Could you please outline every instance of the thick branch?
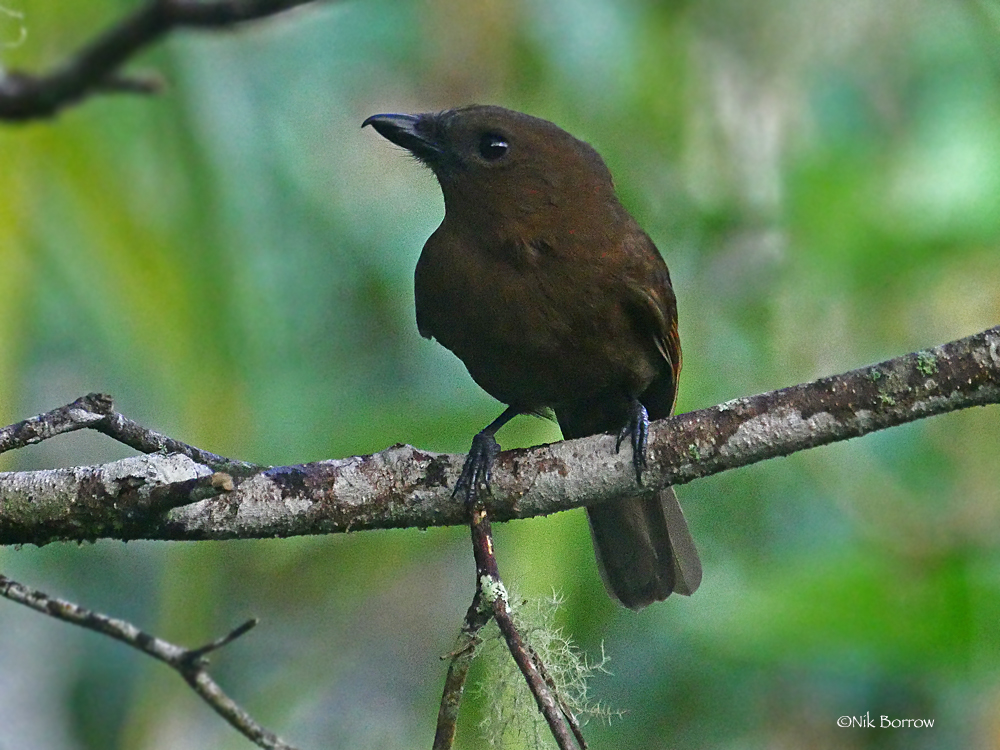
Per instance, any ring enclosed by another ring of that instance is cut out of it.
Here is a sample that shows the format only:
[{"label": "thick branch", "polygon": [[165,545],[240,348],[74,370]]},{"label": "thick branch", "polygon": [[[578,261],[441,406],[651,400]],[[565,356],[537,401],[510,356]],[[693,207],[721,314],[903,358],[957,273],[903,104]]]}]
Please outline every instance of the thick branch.
[{"label": "thick branch", "polygon": [[[114,506],[129,508],[150,485],[167,484],[210,474],[212,470],[186,457],[146,456],[98,467],[0,474],[0,543],[44,543],[60,539],[120,538],[185,539],[263,538],[381,528],[421,527],[467,524],[467,511],[450,493],[465,456],[430,453],[400,444],[373,455],[269,469],[237,482],[235,491],[150,518],[122,533],[120,517],[115,521]],[[835,376],[662,420],[650,425],[649,465],[643,479],[651,487],[675,484],[942,413],[1000,402],[1000,331],[998,327],[955,342]],[[495,521],[530,517],[611,500],[635,489],[628,449],[616,455],[613,436],[604,435],[501,453],[494,467],[489,513]]]},{"label": "thick branch", "polygon": [[0,78],[0,119],[19,121],[55,116],[60,110],[94,93],[151,93],[160,88],[156,82],[147,78],[124,77],[116,72],[126,61],[178,27],[220,28],[277,14],[313,0],[150,0],[144,5],[96,38],[59,66],[42,76],[13,71]]}]

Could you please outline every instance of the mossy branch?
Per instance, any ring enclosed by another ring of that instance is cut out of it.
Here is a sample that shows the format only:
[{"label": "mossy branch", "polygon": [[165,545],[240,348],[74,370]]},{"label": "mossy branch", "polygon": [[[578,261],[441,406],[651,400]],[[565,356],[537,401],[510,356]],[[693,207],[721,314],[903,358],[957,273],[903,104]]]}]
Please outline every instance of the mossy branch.
[{"label": "mossy branch", "polygon": [[[0,453],[74,429],[97,429],[148,454],[100,466],[0,474],[0,544],[46,543],[59,540],[91,540],[96,538],[185,540],[280,537],[390,528],[468,524],[467,510],[451,493],[465,456],[433,453],[399,444],[375,454],[270,469],[227,459],[149,431],[114,411],[108,398],[92,396],[0,431]],[[943,413],[1000,402],[1000,326],[957,341],[809,383],[736,400],[653,423],[650,428],[646,482],[650,487],[687,483],[698,478]],[[613,435],[597,436],[501,453],[495,464],[489,512],[494,522],[531,517],[612,500],[635,487],[629,452],[615,453]],[[233,490],[217,476],[223,473],[233,478]]]}]

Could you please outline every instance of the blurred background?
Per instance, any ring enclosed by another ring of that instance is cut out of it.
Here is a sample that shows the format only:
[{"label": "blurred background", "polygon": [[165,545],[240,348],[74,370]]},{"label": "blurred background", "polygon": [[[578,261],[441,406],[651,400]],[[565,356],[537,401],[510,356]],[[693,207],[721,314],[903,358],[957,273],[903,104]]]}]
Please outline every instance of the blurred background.
[{"label": "blurred background", "polygon": [[[423,243],[444,209],[433,175],[359,123],[371,113],[429,111],[472,102],[501,104],[550,119],[594,145],[608,161],[623,199],[668,260],[678,298],[684,363],[678,410],[685,411],[843,371],[978,332],[1000,322],[1000,8],[991,2],[925,0],[702,0],[483,0],[348,0],[314,5],[226,33],[179,32],[129,65],[132,71],[159,71],[170,84],[160,97],[95,97],[50,122],[0,126],[0,424],[11,423],[97,390],[114,394],[119,410],[150,427],[217,453],[274,465],[361,454],[401,442],[459,453],[502,407],[477,388],[451,353],[417,335],[412,310],[412,272]],[[1000,748],[1000,412],[995,407],[952,414],[703,480],[678,490],[704,560],[702,589],[637,614],[617,608],[602,592],[582,511],[505,525],[496,532],[501,571],[524,597],[565,596],[555,621],[591,659],[611,659],[590,685],[590,696],[623,716],[585,728],[593,748]],[[305,750],[317,748],[429,748],[448,653],[471,598],[474,569],[465,529],[454,528],[209,544],[105,543],[0,550],[0,571],[192,647],[255,615],[261,626],[213,657],[215,677],[261,722]],[[250,747],[165,667],[116,643],[0,600],[0,749],[45,750]],[[2,0],[23,19],[0,15],[0,60],[6,70],[46,68],[138,4],[138,0]],[[0,458],[5,471],[101,462],[129,454],[100,435],[75,434]],[[498,435],[507,448],[559,439],[555,425],[524,416]],[[463,708],[457,747],[481,748],[485,698],[472,696]],[[837,717],[933,719],[934,729],[841,729]]]}]

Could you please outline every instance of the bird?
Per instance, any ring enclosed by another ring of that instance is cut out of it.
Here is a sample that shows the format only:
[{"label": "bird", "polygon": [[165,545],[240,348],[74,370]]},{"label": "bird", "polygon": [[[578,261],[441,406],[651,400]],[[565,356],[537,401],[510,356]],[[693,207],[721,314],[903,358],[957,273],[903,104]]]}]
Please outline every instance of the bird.
[{"label": "bird", "polygon": [[665,418],[674,412],[681,361],[676,301],[667,266],[652,240],[620,202],[608,167],[594,148],[547,120],[494,105],[468,105],[438,112],[372,115],[362,123],[415,157],[435,174],[444,198],[445,216],[423,246],[414,274],[416,319],[419,334],[436,340],[462,360],[473,380],[507,408],[475,437],[454,492],[472,503],[489,485],[492,465],[500,450],[494,434],[518,414],[553,415],[567,440],[606,432],[617,433],[616,451],[626,439],[631,444],[636,483],[633,493],[586,507],[600,575],[611,598],[636,611],[675,592],[690,596],[699,586],[702,573],[698,554],[673,488],[647,489],[642,484],[649,419]]}]

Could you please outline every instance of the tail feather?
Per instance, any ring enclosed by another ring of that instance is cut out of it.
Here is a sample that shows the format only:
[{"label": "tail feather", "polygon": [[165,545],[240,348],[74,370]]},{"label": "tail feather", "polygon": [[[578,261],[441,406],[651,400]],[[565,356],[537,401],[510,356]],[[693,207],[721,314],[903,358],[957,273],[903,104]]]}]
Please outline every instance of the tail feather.
[{"label": "tail feather", "polygon": [[671,487],[657,492],[644,492],[618,500],[587,507],[596,556],[602,579],[610,595],[629,608],[638,610],[655,601],[661,601],[674,592],[690,596],[698,587],[702,576],[700,561],[681,508]]}]

